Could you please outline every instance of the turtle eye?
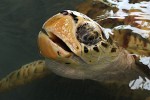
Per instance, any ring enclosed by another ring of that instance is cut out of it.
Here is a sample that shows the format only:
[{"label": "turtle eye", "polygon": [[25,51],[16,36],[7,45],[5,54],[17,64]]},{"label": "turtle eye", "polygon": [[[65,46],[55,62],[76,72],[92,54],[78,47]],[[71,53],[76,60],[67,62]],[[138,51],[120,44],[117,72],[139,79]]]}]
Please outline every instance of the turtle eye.
[{"label": "turtle eye", "polygon": [[91,26],[90,23],[83,23],[85,24],[81,25],[77,28],[76,35],[77,38],[79,42],[83,43],[90,46],[91,45],[93,45],[97,43],[101,40],[100,34],[98,32],[95,27]]}]

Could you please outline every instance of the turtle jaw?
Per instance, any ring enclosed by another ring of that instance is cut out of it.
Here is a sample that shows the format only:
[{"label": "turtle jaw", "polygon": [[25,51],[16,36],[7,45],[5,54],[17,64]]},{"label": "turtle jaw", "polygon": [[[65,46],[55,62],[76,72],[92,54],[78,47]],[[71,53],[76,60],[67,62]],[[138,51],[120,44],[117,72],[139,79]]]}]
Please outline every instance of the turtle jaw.
[{"label": "turtle jaw", "polygon": [[67,43],[63,42],[65,40],[61,39],[54,34],[52,33],[47,34],[44,30],[43,32],[43,28],[42,31],[40,31],[38,38],[38,44],[40,51],[41,54],[48,59],[52,59],[57,61],[61,63],[68,64],[72,64],[76,65],[76,68],[79,64],[79,66],[82,65],[86,64],[87,63],[76,54],[72,51],[71,50],[69,46],[67,46]]},{"label": "turtle jaw", "polygon": [[40,32],[38,38],[38,44],[40,51],[40,52],[44,57],[49,58],[56,59],[60,57],[70,57],[72,54],[71,50],[68,48],[64,42],[62,42],[62,40],[57,37],[51,33],[51,35],[53,35],[53,38],[51,38],[46,34],[41,31]]}]

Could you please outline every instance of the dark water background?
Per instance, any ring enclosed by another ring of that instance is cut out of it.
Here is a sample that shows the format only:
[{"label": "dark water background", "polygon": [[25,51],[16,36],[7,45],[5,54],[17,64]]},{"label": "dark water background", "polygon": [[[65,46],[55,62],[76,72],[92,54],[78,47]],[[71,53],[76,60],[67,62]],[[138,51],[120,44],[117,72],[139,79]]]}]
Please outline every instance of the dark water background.
[{"label": "dark water background", "polygon": [[[59,2],[56,0],[0,0],[0,78],[4,77],[5,76],[12,71],[13,71],[19,68],[24,64],[31,62],[38,59],[41,59],[42,57],[39,53],[37,46],[37,37],[38,33],[40,30],[42,25],[48,18],[57,13],[63,10],[68,9],[74,9],[75,5],[84,0],[59,0]],[[93,88],[92,88],[96,83],[77,80],[73,80],[62,78],[58,76],[53,75],[26,85],[2,94],[0,94],[0,100],[88,100],[101,98],[100,91],[97,94],[97,90],[93,90]]]},{"label": "dark water background", "polygon": [[[39,53],[37,46],[37,37],[38,33],[40,30],[42,25],[48,18],[57,13],[63,10],[68,9],[75,9],[74,7],[80,2],[84,1],[82,0],[59,0],[59,2],[56,0],[0,0],[0,78],[4,77],[5,76],[12,71],[13,71],[19,68],[24,64],[31,62],[38,59],[42,59],[43,58]],[[109,87],[105,87],[102,85],[96,82],[88,80],[73,80],[64,78],[54,75],[52,75],[39,80],[38,80],[26,85],[2,94],[0,94],[0,100],[111,100],[115,99],[126,100],[131,100],[131,96],[119,96],[118,98],[118,93],[122,92],[124,93],[129,91],[122,91],[120,88],[119,91],[114,89],[110,90]]]}]

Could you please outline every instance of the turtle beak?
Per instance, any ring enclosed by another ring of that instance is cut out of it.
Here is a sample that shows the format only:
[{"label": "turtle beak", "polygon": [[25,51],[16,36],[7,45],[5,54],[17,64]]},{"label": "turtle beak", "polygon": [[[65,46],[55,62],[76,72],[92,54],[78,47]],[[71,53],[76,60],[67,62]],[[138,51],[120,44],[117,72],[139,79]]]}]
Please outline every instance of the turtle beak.
[{"label": "turtle beak", "polygon": [[38,38],[38,43],[40,50],[40,52],[44,57],[49,58],[55,59],[59,57],[69,57],[71,54],[70,50],[67,48],[68,50],[63,49],[65,48],[60,47],[58,43],[56,43],[60,41],[59,40],[53,41],[53,40],[49,38],[50,37],[42,32],[40,32]]},{"label": "turtle beak", "polygon": [[55,59],[64,58],[64,57],[67,58],[71,56],[74,52],[76,54],[79,50],[81,48],[79,43],[76,38],[75,34],[76,26],[74,21],[71,16],[67,15],[64,15],[60,13],[51,18],[47,21],[45,23],[42,28],[42,29],[39,33],[38,39],[38,43],[40,50],[41,53],[44,57],[49,58]]}]

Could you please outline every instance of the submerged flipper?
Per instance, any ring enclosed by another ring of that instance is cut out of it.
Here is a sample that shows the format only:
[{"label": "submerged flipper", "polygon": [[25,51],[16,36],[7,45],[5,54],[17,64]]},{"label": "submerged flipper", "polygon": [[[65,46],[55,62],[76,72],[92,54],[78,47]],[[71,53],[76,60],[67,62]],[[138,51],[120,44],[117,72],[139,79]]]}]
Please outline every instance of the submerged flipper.
[{"label": "submerged flipper", "polygon": [[33,80],[44,77],[45,76],[49,74],[50,73],[46,66],[45,65],[45,61],[43,60],[37,60],[39,61],[35,61],[28,64],[24,65],[19,69],[11,73],[4,78],[0,81],[0,92],[2,92],[8,90],[17,86],[25,84],[32,81]]}]

